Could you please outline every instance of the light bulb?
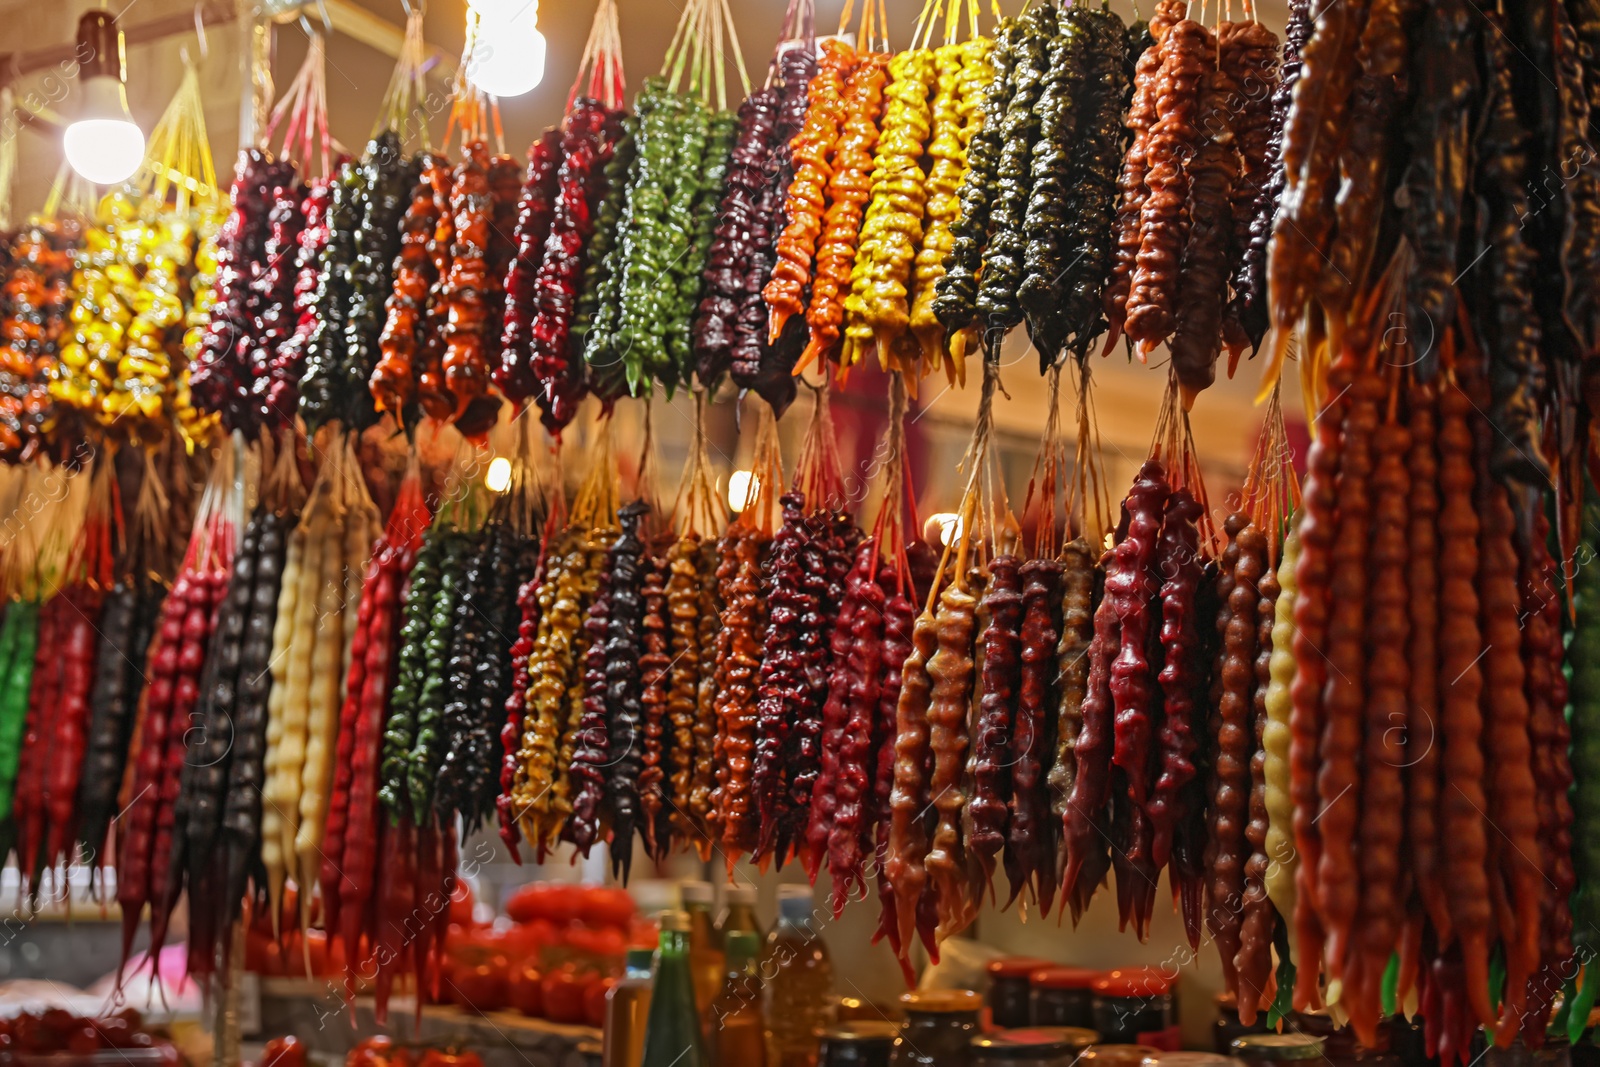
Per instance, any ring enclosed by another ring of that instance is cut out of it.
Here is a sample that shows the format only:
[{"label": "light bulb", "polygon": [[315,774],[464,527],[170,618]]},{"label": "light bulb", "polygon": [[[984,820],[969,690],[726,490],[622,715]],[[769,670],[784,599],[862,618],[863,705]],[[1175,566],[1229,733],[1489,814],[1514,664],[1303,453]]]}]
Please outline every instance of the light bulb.
[{"label": "light bulb", "polygon": [[748,470],[736,470],[730,474],[728,482],[728,503],[731,510],[741,512],[754,501],[759,492],[760,482],[753,472]]},{"label": "light bulb", "polygon": [[546,57],[546,40],[537,28],[537,6],[532,4],[519,7],[523,0],[507,0],[506,5],[512,11],[503,15],[490,15],[479,12],[474,42],[467,66],[467,76],[474,86],[483,92],[501,98],[523,95],[537,87],[543,79]]},{"label": "light bulb", "polygon": [[497,493],[503,493],[510,487],[512,468],[509,460],[503,456],[494,458],[489,465],[485,478],[486,487],[491,491]]},{"label": "light bulb", "polygon": [[501,22],[521,16],[526,16],[530,10],[536,20],[538,8],[538,0],[468,0],[467,6],[482,19]]},{"label": "light bulb", "polygon": [[959,514],[951,512],[939,512],[929,516],[924,526],[923,538],[927,542],[931,544],[936,532],[941,546],[949,546],[961,537],[963,530],[963,521]]},{"label": "light bulb", "polygon": [[126,102],[123,36],[109,12],[95,11],[84,14],[78,25],[78,54],[89,57],[80,64],[84,98],[77,119],[64,131],[63,146],[68,162],[79,175],[95,183],[105,185],[120,183],[132,177],[144,160],[145,136],[132,118]]}]

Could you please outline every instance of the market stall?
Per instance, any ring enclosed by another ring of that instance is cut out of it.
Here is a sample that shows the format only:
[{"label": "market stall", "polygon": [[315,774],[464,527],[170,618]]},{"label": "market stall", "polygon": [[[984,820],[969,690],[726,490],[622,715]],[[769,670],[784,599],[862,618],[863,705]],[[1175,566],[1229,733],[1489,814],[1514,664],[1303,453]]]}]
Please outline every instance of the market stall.
[{"label": "market stall", "polygon": [[[1600,192],[1587,111],[1600,95],[1600,11],[1581,5],[1293,1],[1281,26],[1251,6],[1161,3],[1130,19],[1105,4],[851,3],[824,21],[809,0],[789,0],[754,43],[730,0],[688,0],[643,69],[624,70],[627,4],[597,4],[558,120],[523,144],[507,136],[506,101],[538,84],[548,47],[533,10],[469,4],[458,63],[428,42],[428,11],[407,4],[363,142],[338,136],[328,34],[373,22],[301,8],[193,12],[197,48],[148,135],[126,105],[125,32],[107,11],[82,17],[60,174],[37,212],[10,196],[19,139],[0,141],[0,847],[18,932],[76,909],[116,926],[119,963],[103,984],[110,1003],[161,998],[167,1015],[127,1017],[89,1053],[136,1047],[295,1067],[308,1055],[360,1064],[577,1062],[597,1037],[607,1064],[1117,1062],[1178,1067],[1200,1046],[1247,1061],[1325,1057],[1469,1064],[1484,1056],[1569,1062],[1591,1056],[1600,835],[1592,387],[1600,351]],[[230,177],[213,165],[203,33],[238,21],[244,139]],[[46,1056],[86,1027],[77,1000],[6,1016],[0,989],[0,1056]],[[277,35],[307,40],[288,70]],[[184,1042],[200,1019],[210,1053]]]}]

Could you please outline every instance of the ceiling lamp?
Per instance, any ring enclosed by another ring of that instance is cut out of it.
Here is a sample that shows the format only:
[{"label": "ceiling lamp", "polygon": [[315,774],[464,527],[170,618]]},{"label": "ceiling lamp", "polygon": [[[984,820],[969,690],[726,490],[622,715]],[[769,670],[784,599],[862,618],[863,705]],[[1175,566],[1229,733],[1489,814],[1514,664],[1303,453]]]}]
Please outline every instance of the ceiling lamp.
[{"label": "ceiling lamp", "polygon": [[80,17],[77,35],[77,55],[89,57],[80,66],[84,97],[77,118],[64,132],[64,150],[69,164],[81,177],[100,185],[118,184],[132,177],[144,160],[145,136],[132,118],[126,103],[124,37],[110,12],[92,11]]},{"label": "ceiling lamp", "polygon": [[504,21],[532,12],[532,16],[536,21],[538,5],[538,0],[467,0],[467,7],[481,18],[491,21]]},{"label": "ceiling lamp", "polygon": [[538,5],[532,0],[479,0],[477,5],[471,7],[469,16],[470,52],[467,62],[467,77],[477,89],[492,96],[504,98],[527,94],[542,82],[546,59],[546,40],[537,28]]}]

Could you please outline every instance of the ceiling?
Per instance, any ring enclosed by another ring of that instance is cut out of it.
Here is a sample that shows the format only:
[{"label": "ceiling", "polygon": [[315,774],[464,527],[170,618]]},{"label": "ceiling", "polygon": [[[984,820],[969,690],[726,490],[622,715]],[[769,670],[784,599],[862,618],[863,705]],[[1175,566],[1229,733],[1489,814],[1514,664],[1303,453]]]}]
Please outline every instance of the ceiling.
[{"label": "ceiling", "polygon": [[[530,94],[500,102],[508,151],[519,154],[542,129],[560,119],[596,7],[590,1],[544,0],[539,12],[539,25],[549,44],[544,82]],[[368,136],[394,60],[367,45],[335,33],[327,47],[327,82],[331,130],[346,145],[357,148]],[[231,160],[238,144],[238,103],[243,84],[240,27],[226,24],[208,31],[202,68],[211,143],[224,167]],[[642,78],[658,71],[684,5],[675,0],[617,0],[630,98]],[[177,84],[182,67],[181,53],[198,54],[200,42],[193,34],[165,41],[128,47],[129,95],[136,116],[148,130]],[[6,46],[21,51],[71,40],[76,18],[89,4],[40,5],[23,0],[0,0],[7,21]],[[784,18],[786,0],[727,0],[750,75],[756,81],[763,79]],[[21,135],[17,206],[25,210],[40,204],[61,160],[56,132],[47,127]],[[465,0],[432,0],[425,17],[427,40],[448,56],[459,55],[464,39]],[[50,71],[21,80],[17,88],[19,102],[27,106],[29,96],[68,117],[73,105],[73,78]],[[278,85],[287,83],[305,56],[307,37],[297,24],[277,27],[273,69]],[[106,0],[126,25],[189,11],[194,0]],[[917,13],[917,0],[888,0],[891,45],[907,45]],[[835,31],[845,0],[819,0],[814,23],[819,34]],[[401,0],[352,0],[356,4],[398,25],[405,21]],[[1259,15],[1276,29],[1282,25],[1282,0],[1272,0]],[[1114,0],[1113,7],[1128,18],[1135,14],[1131,0]],[[433,138],[443,136],[443,116],[434,123]],[[735,74],[729,63],[730,95]]]},{"label": "ceiling", "polygon": [[[520,155],[542,129],[560,119],[594,12],[592,1],[543,0],[538,20],[549,45],[545,80],[533,93],[501,103],[507,150]],[[387,55],[347,37],[335,34],[327,47],[327,82],[331,131],[346,145],[359,149],[369,133],[394,62]],[[1096,364],[1106,448],[1133,458],[1113,475],[1113,484],[1128,476],[1145,447],[1162,393],[1164,371],[1115,358]],[[1221,380],[1195,408],[1195,434],[1203,455],[1221,464],[1227,477],[1244,468],[1261,414],[1253,405],[1257,370],[1246,364],[1235,381]],[[243,30],[236,23],[209,30],[201,70],[210,140],[221,171],[227,172],[237,151],[242,75]],[[191,33],[168,41],[128,47],[129,96],[136,118],[149,130],[176,88],[183,69],[183,54],[199,55],[200,41]],[[642,78],[658,71],[682,7],[674,0],[618,0],[630,99]],[[48,127],[27,127],[19,135],[10,125],[0,128],[0,144],[9,139],[20,151],[15,205],[22,213],[41,206],[62,160],[58,133]],[[83,2],[51,6],[26,0],[0,0],[7,47],[21,51],[69,41]],[[785,0],[728,0],[748,68],[753,78],[762,79],[783,20]],[[22,80],[17,87],[18,103],[27,107],[31,98],[68,117],[75,106],[73,77],[51,70]],[[459,54],[464,34],[465,0],[433,0],[426,16],[426,38],[449,56]],[[1022,388],[996,412],[997,422],[1022,435],[1037,435],[1045,417],[1042,390]],[[292,78],[306,51],[306,35],[293,23],[277,28],[274,76],[281,87]],[[191,11],[195,0],[107,0],[128,24]],[[970,386],[941,398],[935,418],[947,418],[955,425],[970,425],[978,390]],[[888,0],[891,45],[903,48],[910,40],[916,0]],[[819,0],[815,26],[821,34],[835,31],[844,0]],[[397,25],[405,20],[401,0],[353,0]],[[1262,21],[1281,32],[1284,9],[1280,0],[1260,10]],[[1113,0],[1113,8],[1125,17],[1134,16],[1131,0]],[[442,115],[431,129],[436,144],[443,134]],[[1291,373],[1286,399],[1299,395]],[[1005,10],[1016,10],[1019,0],[1003,0]]]}]

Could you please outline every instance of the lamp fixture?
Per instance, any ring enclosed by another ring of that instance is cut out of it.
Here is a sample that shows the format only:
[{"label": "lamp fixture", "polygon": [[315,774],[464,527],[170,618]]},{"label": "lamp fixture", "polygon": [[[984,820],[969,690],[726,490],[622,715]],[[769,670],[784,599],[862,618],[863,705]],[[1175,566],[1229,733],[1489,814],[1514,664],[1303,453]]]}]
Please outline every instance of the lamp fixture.
[{"label": "lamp fixture", "polygon": [[87,180],[102,185],[114,185],[131,178],[145,158],[145,137],[128,110],[125,88],[126,70],[124,37],[113,16],[107,11],[91,11],[80,17],[77,34],[77,54],[82,58],[80,66],[83,96],[78,118],[67,127],[63,140],[66,158],[74,171]]},{"label": "lamp fixture", "polygon": [[466,62],[467,77],[476,88],[489,95],[501,98],[519,96],[530,92],[542,82],[547,52],[546,40],[538,29],[538,0],[478,0],[469,5],[469,50]]}]

